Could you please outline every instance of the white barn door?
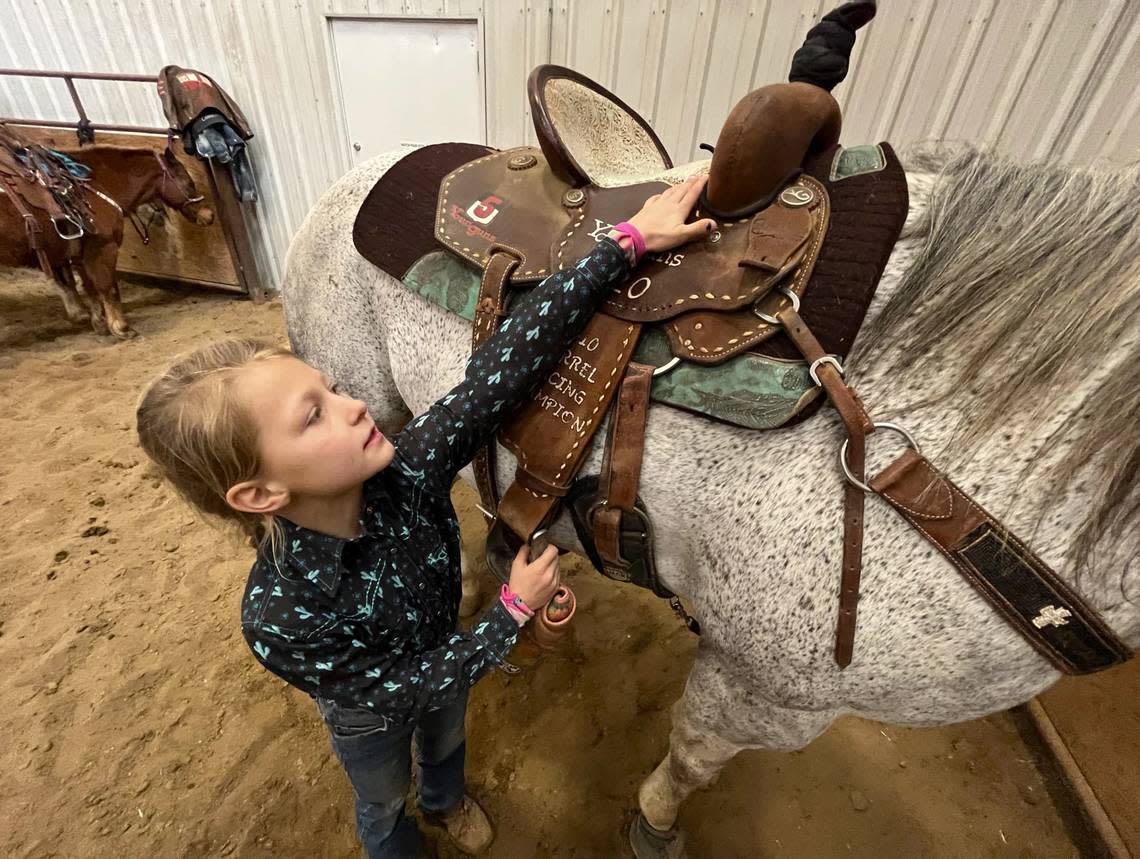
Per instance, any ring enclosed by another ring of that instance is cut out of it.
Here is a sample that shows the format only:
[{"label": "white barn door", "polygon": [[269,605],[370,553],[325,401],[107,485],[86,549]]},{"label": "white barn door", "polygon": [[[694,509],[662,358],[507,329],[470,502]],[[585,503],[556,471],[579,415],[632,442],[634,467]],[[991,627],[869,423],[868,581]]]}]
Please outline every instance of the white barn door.
[{"label": "white barn door", "polygon": [[331,20],[331,39],[345,125],[353,166],[406,143],[421,144],[454,141],[481,143],[486,141],[485,86],[481,68],[478,22],[470,20],[335,19]]}]

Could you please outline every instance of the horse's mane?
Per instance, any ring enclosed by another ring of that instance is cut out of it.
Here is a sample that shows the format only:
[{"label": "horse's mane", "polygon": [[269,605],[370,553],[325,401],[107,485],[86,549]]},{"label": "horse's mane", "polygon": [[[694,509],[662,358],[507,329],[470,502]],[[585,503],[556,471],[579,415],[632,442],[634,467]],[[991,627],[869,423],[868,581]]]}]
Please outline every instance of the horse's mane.
[{"label": "horse's mane", "polygon": [[1065,404],[1071,409],[1078,386],[1110,362],[1116,366],[1045,444],[1067,450],[1050,477],[1050,491],[1064,493],[1079,473],[1096,488],[1085,519],[1079,525],[1072,558],[1078,569],[1086,566],[1093,548],[1103,537],[1117,537],[1135,529],[1140,508],[1140,208],[1140,166],[1079,168],[1047,163],[1019,164],[976,149],[941,150],[925,147],[907,155],[908,170],[940,171],[928,208],[916,230],[926,235],[926,243],[879,316],[867,327],[855,358],[859,363],[890,353],[890,372],[945,353],[964,356],[960,372],[944,375],[918,406],[942,402],[964,387],[974,388],[965,412],[952,449],[966,452],[1004,426],[1011,402],[1044,420]]}]

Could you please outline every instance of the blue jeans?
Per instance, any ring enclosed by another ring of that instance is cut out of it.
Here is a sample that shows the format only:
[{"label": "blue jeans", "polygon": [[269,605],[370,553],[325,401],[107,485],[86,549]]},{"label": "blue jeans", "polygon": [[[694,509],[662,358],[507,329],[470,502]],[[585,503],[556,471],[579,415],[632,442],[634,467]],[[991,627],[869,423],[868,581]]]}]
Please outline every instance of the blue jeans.
[{"label": "blue jeans", "polygon": [[404,807],[411,779],[411,740],[414,733],[421,775],[418,804],[421,811],[430,814],[450,811],[461,803],[464,793],[465,736],[464,723],[467,696],[466,691],[448,707],[425,713],[415,725],[392,725],[390,719],[364,708],[351,708],[318,697],[318,707],[331,735],[333,749],[343,766],[354,789],[357,830],[367,859],[418,859],[422,854],[421,837],[416,823],[405,816]]}]

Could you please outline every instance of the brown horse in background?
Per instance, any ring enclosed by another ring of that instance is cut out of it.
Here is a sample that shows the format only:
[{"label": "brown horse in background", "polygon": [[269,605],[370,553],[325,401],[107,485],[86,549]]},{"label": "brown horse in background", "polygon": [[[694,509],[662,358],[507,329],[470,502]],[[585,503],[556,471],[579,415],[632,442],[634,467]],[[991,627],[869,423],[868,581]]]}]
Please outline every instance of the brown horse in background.
[{"label": "brown horse in background", "polygon": [[[45,214],[37,212],[41,222],[41,243],[68,316],[73,322],[89,322],[96,332],[126,338],[136,335],[124,317],[116,271],[125,218],[144,202],[161,203],[176,210],[191,222],[207,227],[215,217],[184,167],[169,148],[161,152],[146,148],[98,146],[64,152],[93,170],[91,178],[85,185],[85,194],[96,228],[77,240],[61,239]],[[10,202],[0,203],[0,266],[39,268],[38,260],[28,244],[23,219]],[[79,273],[84,293],[77,289],[72,268]]]}]

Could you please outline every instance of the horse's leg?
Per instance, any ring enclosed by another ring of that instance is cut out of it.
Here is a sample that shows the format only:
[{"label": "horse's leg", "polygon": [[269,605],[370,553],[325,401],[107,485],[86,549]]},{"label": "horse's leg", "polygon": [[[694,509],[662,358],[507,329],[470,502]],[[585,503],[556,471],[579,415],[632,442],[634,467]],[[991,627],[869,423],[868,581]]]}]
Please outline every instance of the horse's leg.
[{"label": "horse's leg", "polygon": [[76,265],[83,291],[83,297],[89,308],[89,317],[92,328],[98,334],[107,336],[111,333],[108,325],[104,306],[98,289],[91,274],[89,273],[86,261],[82,257]]},{"label": "horse's leg", "polygon": [[709,784],[737,752],[751,747],[789,751],[802,748],[823,732],[835,717],[834,713],[786,709],[750,694],[746,702],[739,693],[744,684],[735,682],[725,664],[702,644],[682,696],[674,708],[669,753],[642,784],[639,791],[640,815],[631,828],[630,839],[638,859],[683,856],[680,838],[674,827],[682,803],[696,790]]},{"label": "horse's leg", "polygon": [[[117,281],[116,268],[119,245],[113,241],[102,241],[98,242],[84,241],[80,271],[84,285],[93,304],[92,321],[96,331],[101,334],[99,321],[104,321],[111,334],[121,339],[133,338],[137,333],[128,325],[122,310]],[[97,321],[96,306],[100,311]]]},{"label": "horse's leg", "polygon": [[90,308],[78,291],[73,270],[68,262],[61,265],[53,267],[53,283],[63,303],[66,314],[70,321],[77,323],[86,323],[91,319],[92,315]]}]

